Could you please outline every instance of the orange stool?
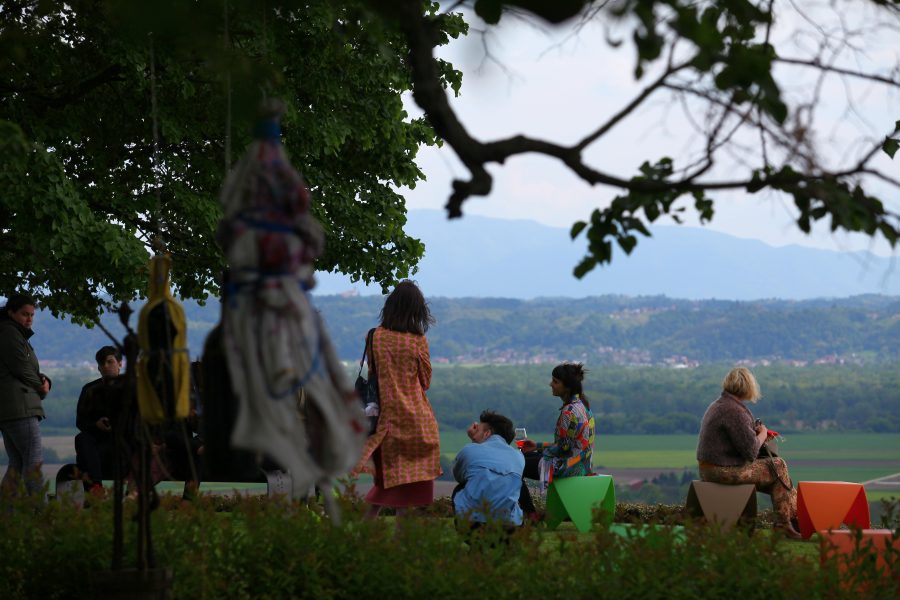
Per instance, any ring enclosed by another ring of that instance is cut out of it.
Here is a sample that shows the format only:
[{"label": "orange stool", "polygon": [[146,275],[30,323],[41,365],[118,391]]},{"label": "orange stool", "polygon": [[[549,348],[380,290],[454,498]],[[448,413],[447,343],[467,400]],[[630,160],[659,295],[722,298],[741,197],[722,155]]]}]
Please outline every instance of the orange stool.
[{"label": "orange stool", "polygon": [[810,537],[816,531],[835,529],[844,524],[864,529],[871,527],[868,502],[862,484],[846,482],[820,481],[798,482],[797,513],[800,532],[805,539]]},{"label": "orange stool", "polygon": [[[884,575],[900,579],[900,536],[895,536],[891,529],[863,529],[856,531],[840,530],[820,531],[820,559],[823,566],[830,560],[836,561],[840,572],[853,574],[858,572],[874,559],[875,567],[883,571]],[[894,555],[889,565],[886,556],[889,551]]]}]

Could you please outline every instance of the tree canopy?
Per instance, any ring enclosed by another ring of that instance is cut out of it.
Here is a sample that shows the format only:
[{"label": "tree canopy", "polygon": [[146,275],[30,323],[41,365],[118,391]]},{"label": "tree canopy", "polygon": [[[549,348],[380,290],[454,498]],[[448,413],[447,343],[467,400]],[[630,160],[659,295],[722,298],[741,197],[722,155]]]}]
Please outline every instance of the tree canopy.
[{"label": "tree canopy", "polygon": [[[579,277],[612,258],[614,242],[628,254],[637,246],[638,234],[650,236],[648,225],[667,213],[677,221],[690,203],[703,223],[714,218],[716,194],[733,190],[754,194],[769,190],[789,195],[797,209],[797,227],[809,234],[813,222],[830,218],[830,228],[881,236],[894,248],[900,233],[900,212],[887,206],[871,188],[876,185],[896,196],[900,180],[876,164],[882,152],[893,158],[900,145],[900,112],[848,142],[839,160],[830,162],[822,151],[822,139],[835,133],[822,124],[827,83],[855,81],[895,93],[900,89],[900,63],[894,46],[871,47],[878,36],[893,42],[900,27],[900,5],[894,0],[856,0],[824,7],[773,0],[599,0],[561,0],[555,3],[526,0],[478,0],[450,3],[454,10],[466,4],[490,26],[506,18],[527,18],[550,24],[577,19],[577,29],[589,21],[605,23],[611,52],[618,51],[628,37],[634,50],[634,77],[645,85],[633,99],[611,111],[600,125],[592,125],[593,115],[585,115],[584,136],[572,145],[522,135],[483,141],[460,120],[442,89],[431,43],[438,20],[421,13],[415,0],[371,2],[398,25],[408,42],[414,77],[413,96],[439,135],[454,149],[469,175],[454,181],[447,204],[448,216],[459,217],[468,198],[489,195],[494,180],[487,167],[528,152],[558,159],[573,175],[594,186],[612,188],[617,194],[608,206],[595,209],[588,220],[576,222],[570,231],[573,239],[585,232],[589,251],[574,272]],[[684,107],[700,141],[697,150],[687,157],[649,156],[637,173],[613,173],[587,159],[613,128],[634,124],[640,108],[658,101]],[[854,96],[837,120],[866,119],[873,106],[857,104],[878,94],[866,93]],[[775,26],[791,27],[791,20],[808,24],[806,32],[774,38]],[[786,91],[796,79],[811,79],[807,89]],[[572,73],[573,78],[600,77],[594,73]],[[829,11],[826,21],[818,22],[823,10]],[[723,164],[732,165],[723,176]]]},{"label": "tree canopy", "polygon": [[[315,213],[326,229],[327,247],[316,268],[347,273],[357,279],[387,285],[413,272],[424,247],[420,241],[404,234],[405,204],[396,187],[414,187],[424,176],[414,161],[419,146],[440,142],[424,118],[411,119],[403,109],[401,94],[412,86],[403,36],[382,26],[361,3],[328,1],[260,3],[247,0],[135,3],[122,0],[77,0],[73,2],[4,1],[0,14],[0,182],[4,191],[0,203],[0,295],[27,288],[54,312],[89,321],[105,306],[143,294],[150,246],[156,243],[174,256],[173,284],[181,297],[202,299],[215,292],[224,261],[213,236],[220,216],[217,195],[226,171],[251,138],[256,107],[265,95],[282,97],[289,107],[281,126],[287,151],[312,188]],[[433,5],[419,7],[437,22],[435,45],[466,30],[461,18],[436,15]],[[441,86],[459,87],[461,74],[439,61]]]},{"label": "tree canopy", "polygon": [[[853,0],[845,5],[865,11],[865,20],[848,25],[837,6],[837,23],[821,26],[797,4],[775,0],[655,0],[589,1],[476,0],[439,5],[419,0],[296,1],[292,0],[160,1],[147,5],[120,0],[10,1],[0,8],[0,211],[0,290],[30,289],[54,311],[88,321],[112,302],[140,295],[145,286],[147,256],[154,239],[175,257],[174,285],[181,297],[201,299],[216,291],[223,258],[212,236],[220,213],[216,197],[226,169],[249,140],[256,104],[268,94],[288,102],[283,141],[313,189],[316,213],[327,233],[327,250],[316,266],[387,286],[413,272],[424,246],[404,233],[405,207],[397,188],[414,186],[425,177],[414,161],[419,147],[447,142],[470,172],[449,190],[448,216],[459,217],[468,198],[491,193],[492,177],[486,168],[527,152],[556,158],[581,180],[614,191],[612,202],[598,194],[598,209],[571,228],[572,237],[586,236],[588,253],[574,271],[579,277],[613,257],[613,243],[629,254],[654,221],[667,214],[676,219],[691,207],[704,222],[714,218],[717,193],[773,191],[789,195],[797,209],[797,227],[808,232],[816,221],[828,219],[833,230],[859,231],[897,246],[900,214],[881,198],[900,188],[900,180],[877,165],[879,157],[894,156],[900,144],[900,121],[887,119],[856,139],[837,160],[826,159],[820,148],[819,113],[825,81],[854,80],[897,93],[900,69],[895,51],[865,53],[871,35],[900,30],[900,5],[888,0]],[[608,24],[610,52],[624,52],[626,35],[634,52],[634,78],[645,86],[631,101],[610,111],[599,125],[586,122],[583,138],[571,145],[521,135],[484,142],[458,118],[447,98],[460,90],[462,74],[436,56],[436,48],[468,30],[457,9],[465,4],[489,24],[516,16],[544,21]],[[650,156],[636,173],[613,173],[588,160],[612,129],[626,126],[642,106],[657,101],[683,105],[693,116],[700,149],[687,156]],[[804,46],[777,47],[771,32],[790,17],[810,22],[814,38]],[[807,94],[786,93],[784,83],[799,72],[817,75]],[[408,90],[426,117],[409,118],[400,98]]]}]

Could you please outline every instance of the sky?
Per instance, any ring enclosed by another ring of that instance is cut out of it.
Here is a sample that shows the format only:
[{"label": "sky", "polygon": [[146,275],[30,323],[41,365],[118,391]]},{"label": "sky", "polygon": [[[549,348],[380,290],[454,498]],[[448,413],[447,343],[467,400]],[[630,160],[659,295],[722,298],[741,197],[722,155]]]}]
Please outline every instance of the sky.
[{"label": "sky", "polygon": [[[540,27],[504,16],[499,27],[486,27],[474,14],[465,13],[472,31],[438,53],[464,72],[461,96],[450,101],[463,122],[475,138],[488,141],[520,133],[564,143],[573,143],[621,109],[653,75],[635,84],[633,48],[626,42],[615,50],[606,42],[608,36],[628,40],[626,29],[609,29],[609,23],[589,25],[574,33],[572,25],[561,28]],[[568,227],[577,220],[587,220],[593,208],[606,206],[616,195],[614,188],[590,187],[552,158],[530,155],[510,158],[505,165],[488,167],[495,177],[492,194],[467,201],[463,212],[499,218],[529,219],[551,226]],[[827,223],[820,223],[808,237],[795,226],[791,198],[771,193],[751,195],[742,192],[716,193],[716,216],[708,228],[744,238],[757,239],[774,246],[792,244],[839,251],[866,250],[882,256],[898,255],[886,241],[859,234],[832,234]],[[630,178],[643,161],[667,155],[682,163],[696,150],[699,139],[690,122],[703,116],[694,113],[695,106],[682,107],[662,99],[648,104],[589,149],[585,158],[603,171]],[[900,98],[885,87],[830,76],[821,84],[821,109],[813,123],[816,137],[824,149],[819,157],[827,164],[836,164],[861,148],[860,139],[881,140],[900,115]],[[858,9],[839,23],[828,3],[804,2],[802,15],[790,8],[780,16],[772,38],[784,55],[808,56],[814,46],[813,28],[855,30],[865,42],[865,56],[852,56],[842,49],[838,64],[863,68],[867,59],[881,65],[884,71],[900,63],[900,50],[891,34],[873,29],[866,11]],[[452,179],[468,175],[450,147],[421,149],[417,161],[428,179],[412,190],[402,189],[409,208],[441,208],[450,194]],[[817,85],[809,71],[788,67],[775,72],[786,99],[800,101]],[[895,211],[900,211],[900,190],[875,184],[871,188]],[[896,178],[900,173],[900,160],[878,157],[878,167]],[[732,178],[739,161],[718,166],[715,179]],[[406,106],[411,116],[422,113],[409,97]],[[686,224],[700,226],[689,210]],[[756,140],[742,140],[751,148]]]}]

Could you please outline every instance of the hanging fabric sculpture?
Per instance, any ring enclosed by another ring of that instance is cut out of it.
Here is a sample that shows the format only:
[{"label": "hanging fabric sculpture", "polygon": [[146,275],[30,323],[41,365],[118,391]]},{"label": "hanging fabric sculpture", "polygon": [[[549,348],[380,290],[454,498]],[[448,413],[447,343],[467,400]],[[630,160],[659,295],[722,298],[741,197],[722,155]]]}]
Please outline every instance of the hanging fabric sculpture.
[{"label": "hanging fabric sculpture", "polygon": [[137,361],[137,392],[140,414],[144,421],[154,424],[188,417],[190,408],[190,365],[187,347],[186,320],[183,308],[172,296],[169,287],[169,275],[172,259],[167,255],[155,255],[150,262],[150,280],[148,301],[139,313],[138,340],[140,351]]},{"label": "hanging fabric sculpture", "polygon": [[[365,417],[335,353],[320,316],[311,304],[306,292],[314,285],[314,261],[324,249],[324,230],[309,212],[310,194],[303,180],[289,162],[280,140],[281,104],[271,100],[266,114],[244,156],[229,173],[220,197],[224,212],[218,235],[229,267],[224,288],[223,309],[223,337],[232,387],[238,398],[239,411],[231,437],[232,446],[259,452],[272,458],[292,475],[294,496],[305,496],[314,484],[321,488],[330,514],[337,515],[329,489],[332,478],[348,473],[358,459],[365,439]],[[298,409],[302,397],[304,418]]]}]

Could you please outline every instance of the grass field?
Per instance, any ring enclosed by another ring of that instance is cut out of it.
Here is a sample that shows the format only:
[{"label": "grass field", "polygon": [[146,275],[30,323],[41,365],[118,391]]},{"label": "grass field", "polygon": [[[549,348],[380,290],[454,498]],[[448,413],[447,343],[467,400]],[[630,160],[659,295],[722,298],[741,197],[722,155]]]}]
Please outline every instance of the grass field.
[{"label": "grass field", "polygon": [[[900,434],[840,433],[805,433],[786,436],[780,446],[781,453],[789,463],[794,480],[813,480],[861,482],[900,472]],[[654,469],[680,471],[686,468],[696,470],[695,452],[697,440],[695,435],[678,434],[674,435],[599,435],[595,443],[594,466],[600,469]],[[441,431],[441,445],[443,454],[451,459],[468,440],[464,431]],[[529,433],[529,437],[536,440],[551,440],[552,434]]]},{"label": "grass field", "polygon": [[[779,448],[788,462],[795,481],[814,480],[862,482],[900,472],[900,434],[836,433],[805,433],[786,436]],[[653,469],[679,471],[686,469],[696,470],[695,450],[696,435],[601,435],[596,438],[595,466],[600,469]],[[469,441],[464,430],[441,430],[441,448],[444,456],[452,460],[456,454]],[[71,457],[74,453],[73,436],[43,436],[44,446],[55,450],[60,457]],[[529,432],[529,437],[536,440],[551,440],[553,434]]]}]

